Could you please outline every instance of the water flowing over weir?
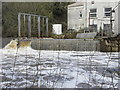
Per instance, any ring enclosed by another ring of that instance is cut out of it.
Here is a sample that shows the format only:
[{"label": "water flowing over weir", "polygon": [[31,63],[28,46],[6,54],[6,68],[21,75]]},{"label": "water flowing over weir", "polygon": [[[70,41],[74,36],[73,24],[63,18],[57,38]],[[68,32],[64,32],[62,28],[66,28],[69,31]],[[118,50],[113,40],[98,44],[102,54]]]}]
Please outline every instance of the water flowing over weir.
[{"label": "water flowing over weir", "polygon": [[[1,49],[2,53],[2,67],[1,72],[0,70],[2,80],[0,84],[0,87],[5,88],[84,88],[86,89],[95,88],[117,88],[118,86],[119,74],[120,74],[118,70],[118,62],[119,58],[118,56],[119,52],[108,52],[88,51],[78,51],[77,48],[79,48],[79,44],[77,42],[77,45],[73,51],[59,50],[61,49],[55,50],[36,50],[32,49],[30,45],[30,41],[22,41],[19,43],[19,47],[17,48],[18,43],[16,40],[12,40],[5,48]],[[39,39],[36,43],[40,46],[41,45],[41,41]],[[58,47],[61,47],[60,43],[59,45],[58,43]],[[60,40],[58,40],[59,44]]]}]

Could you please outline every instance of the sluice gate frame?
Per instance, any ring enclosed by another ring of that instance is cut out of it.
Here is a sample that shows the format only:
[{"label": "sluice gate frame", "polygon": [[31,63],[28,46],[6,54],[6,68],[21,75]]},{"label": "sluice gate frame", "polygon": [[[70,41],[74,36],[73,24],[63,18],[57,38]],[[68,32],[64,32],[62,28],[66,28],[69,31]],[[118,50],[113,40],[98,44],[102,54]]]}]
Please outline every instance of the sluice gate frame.
[{"label": "sluice gate frame", "polygon": [[[26,15],[27,17],[27,21],[28,19],[27,25],[28,23],[27,27],[28,25],[28,30],[27,34],[28,32],[28,37],[31,37],[31,33],[32,35],[31,30],[31,17],[37,17],[37,21],[38,25],[37,23],[38,27],[37,25],[38,33],[38,37],[42,36],[41,35],[41,22],[40,22],[42,17],[43,21],[43,24],[42,22],[44,28],[44,24],[46,25],[46,37],[48,37],[48,17],[46,16],[39,15],[33,14],[23,13],[19,13],[18,16],[18,37],[21,37],[22,36],[21,32],[22,34],[21,29],[21,19],[22,15],[24,19],[24,24],[25,26]],[[45,24],[44,21],[44,20],[45,18],[46,22]]]}]

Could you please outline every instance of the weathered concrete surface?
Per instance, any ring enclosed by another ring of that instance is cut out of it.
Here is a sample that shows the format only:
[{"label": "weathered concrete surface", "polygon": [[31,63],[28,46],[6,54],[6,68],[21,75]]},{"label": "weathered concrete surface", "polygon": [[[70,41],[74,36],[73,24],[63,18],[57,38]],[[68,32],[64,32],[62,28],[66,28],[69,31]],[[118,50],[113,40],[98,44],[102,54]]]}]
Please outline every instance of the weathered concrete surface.
[{"label": "weathered concrete surface", "polygon": [[81,39],[88,38],[94,39],[97,34],[97,32],[91,32],[89,33],[78,33],[76,37],[77,38]]},{"label": "weathered concrete surface", "polygon": [[32,40],[31,43],[31,47],[36,50],[60,50],[75,51],[100,51],[100,42],[98,40],[86,39],[88,40],[82,39],[35,39],[37,40]]}]

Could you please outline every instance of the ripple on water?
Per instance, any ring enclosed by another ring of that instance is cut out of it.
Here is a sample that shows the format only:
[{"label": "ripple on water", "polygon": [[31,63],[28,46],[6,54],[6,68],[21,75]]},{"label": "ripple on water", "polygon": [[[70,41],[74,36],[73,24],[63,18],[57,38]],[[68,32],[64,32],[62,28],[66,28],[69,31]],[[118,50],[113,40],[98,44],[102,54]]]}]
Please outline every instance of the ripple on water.
[{"label": "ripple on water", "polygon": [[13,80],[12,79],[5,76],[0,76],[0,79],[3,79],[0,81],[4,82],[9,81]]},{"label": "ripple on water", "polygon": [[59,82],[64,81],[64,77],[60,75],[49,75],[42,78],[47,81],[48,80],[52,82],[59,81]]},{"label": "ripple on water", "polygon": [[44,80],[50,80],[52,82],[56,82],[57,80],[57,82],[70,81],[74,79],[74,77],[70,76],[66,76],[66,77],[62,75],[51,75],[43,77]]},{"label": "ripple on water", "polygon": [[92,86],[90,84],[86,83],[81,83],[77,84],[77,87],[80,88],[90,88]]}]

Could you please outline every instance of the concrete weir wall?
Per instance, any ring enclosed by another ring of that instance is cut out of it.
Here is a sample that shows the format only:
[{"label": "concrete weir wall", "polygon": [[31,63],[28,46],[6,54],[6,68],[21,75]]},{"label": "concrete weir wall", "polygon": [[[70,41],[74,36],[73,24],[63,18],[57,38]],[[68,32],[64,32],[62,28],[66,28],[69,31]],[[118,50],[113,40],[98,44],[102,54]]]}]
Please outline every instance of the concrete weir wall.
[{"label": "concrete weir wall", "polygon": [[31,47],[36,50],[60,50],[75,51],[100,51],[100,41],[96,40],[88,39],[87,40],[83,39],[35,39],[37,40],[32,40],[31,43]]}]

